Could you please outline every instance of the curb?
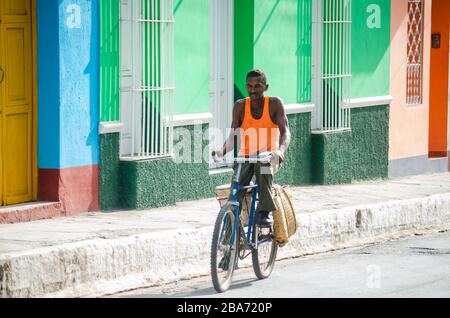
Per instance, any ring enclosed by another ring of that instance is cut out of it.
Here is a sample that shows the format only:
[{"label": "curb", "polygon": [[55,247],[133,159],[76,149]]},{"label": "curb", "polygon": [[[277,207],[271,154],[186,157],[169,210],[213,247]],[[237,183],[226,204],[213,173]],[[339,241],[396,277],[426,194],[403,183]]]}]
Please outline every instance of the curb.
[{"label": "curb", "polygon": [[[195,277],[209,275],[210,245],[213,225],[192,230],[170,230],[130,236],[118,239],[98,239],[38,249],[24,253],[6,254],[0,257],[0,297],[94,297],[144,287],[155,286]],[[450,230],[450,192],[418,199],[391,201],[383,203],[309,213],[298,214],[299,229],[286,246],[279,250],[278,259],[290,258],[376,243],[411,235]]]}]

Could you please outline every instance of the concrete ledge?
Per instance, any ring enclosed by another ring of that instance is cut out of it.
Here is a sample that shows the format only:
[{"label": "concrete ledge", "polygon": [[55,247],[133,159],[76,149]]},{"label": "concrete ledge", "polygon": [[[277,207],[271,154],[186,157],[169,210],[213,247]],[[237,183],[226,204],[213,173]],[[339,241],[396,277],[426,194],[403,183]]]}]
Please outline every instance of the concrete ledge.
[{"label": "concrete ledge", "polygon": [[285,105],[285,109],[286,115],[302,113],[308,113],[312,112],[315,106],[313,103],[306,103],[302,104],[289,104]]},{"label": "concrete ledge", "polygon": [[102,134],[117,133],[122,131],[123,127],[123,123],[121,122],[101,122],[99,125],[99,133]]},{"label": "concrete ledge", "polygon": [[208,112],[204,113],[197,113],[193,114],[177,115],[173,116],[173,127],[187,126],[196,125],[209,124],[213,119],[213,114]]},{"label": "concrete ledge", "polygon": [[389,105],[393,102],[393,97],[389,95],[387,96],[378,96],[362,98],[355,99],[351,99],[348,103],[344,103],[343,109],[347,109],[366,107],[369,107],[385,105]]},{"label": "concrete ledge", "polygon": [[[136,288],[162,284],[209,274],[210,248],[212,226],[186,230],[170,230],[129,236],[117,239],[96,239],[52,247],[35,249],[28,252],[18,252],[0,255],[0,297],[91,297]],[[287,246],[280,250],[278,259],[294,257],[363,245],[430,231],[450,230],[450,192],[417,199],[399,200],[332,210],[298,214],[299,230]]]}]

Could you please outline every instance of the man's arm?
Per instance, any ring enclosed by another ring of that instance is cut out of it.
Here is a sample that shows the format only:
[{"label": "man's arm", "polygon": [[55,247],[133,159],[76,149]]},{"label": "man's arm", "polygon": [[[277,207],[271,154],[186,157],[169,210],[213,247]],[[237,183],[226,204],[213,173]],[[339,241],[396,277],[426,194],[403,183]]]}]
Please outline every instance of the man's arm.
[{"label": "man's arm", "polygon": [[242,101],[237,101],[233,109],[231,129],[232,129],[229,136],[225,142],[220,153],[217,151],[213,151],[211,156],[215,156],[216,154],[220,157],[224,157],[227,153],[234,149],[235,143],[235,136],[237,136],[238,129],[241,127],[242,123],[241,117],[241,113],[243,108],[242,105]]},{"label": "man's arm", "polygon": [[276,107],[275,106],[276,111],[275,116],[275,124],[277,124],[279,128],[280,132],[279,147],[279,151],[276,153],[280,159],[280,162],[284,161],[286,151],[287,151],[291,141],[291,134],[289,129],[289,125],[284,106],[283,101],[279,98],[275,98],[274,100]]}]

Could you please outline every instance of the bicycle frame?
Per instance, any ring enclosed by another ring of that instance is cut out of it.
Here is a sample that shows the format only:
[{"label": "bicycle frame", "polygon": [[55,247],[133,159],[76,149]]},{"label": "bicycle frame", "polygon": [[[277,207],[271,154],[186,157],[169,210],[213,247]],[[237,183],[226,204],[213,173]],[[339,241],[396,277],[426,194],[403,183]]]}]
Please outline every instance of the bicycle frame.
[{"label": "bicycle frame", "polygon": [[[256,209],[256,204],[257,198],[260,194],[259,186],[257,184],[253,185],[243,186],[239,184],[239,178],[242,168],[242,164],[238,164],[237,172],[233,179],[231,190],[231,195],[228,204],[232,205],[236,207],[235,211],[235,215],[232,234],[232,238],[231,245],[233,245],[236,231],[237,231],[239,226],[242,227],[239,223],[239,218],[241,210],[238,200],[238,195],[239,191],[245,191],[252,188],[252,200],[251,207],[249,213],[249,219],[247,227],[247,236],[245,242],[246,247],[257,248],[259,243],[257,238],[255,236],[255,242],[251,242],[251,237],[253,229],[254,217]],[[261,243],[266,241],[264,239]]]},{"label": "bicycle frame", "polygon": [[246,244],[251,246],[256,247],[257,242],[251,242],[251,237],[252,229],[256,207],[257,194],[259,196],[259,186],[257,185],[242,186],[235,182],[234,181],[232,189],[232,193],[230,203],[236,205],[237,207],[235,211],[235,218],[233,228],[233,234],[232,238],[234,239],[235,232],[238,228],[239,217],[241,212],[241,208],[238,202],[238,191],[245,191],[249,189],[253,189],[251,207],[249,213],[249,218],[247,227],[247,231]]}]

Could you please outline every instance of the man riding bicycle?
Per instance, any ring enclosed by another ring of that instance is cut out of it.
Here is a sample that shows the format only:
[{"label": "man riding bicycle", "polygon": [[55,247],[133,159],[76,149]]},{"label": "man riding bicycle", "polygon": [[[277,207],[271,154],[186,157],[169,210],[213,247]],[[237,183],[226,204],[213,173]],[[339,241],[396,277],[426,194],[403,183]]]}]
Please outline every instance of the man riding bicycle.
[{"label": "man riding bicycle", "polygon": [[[282,100],[277,97],[269,97],[263,96],[269,87],[265,73],[256,69],[248,72],[246,80],[246,89],[250,98],[238,100],[233,109],[231,132],[222,149],[211,152],[214,158],[222,158],[229,152],[234,149],[236,137],[239,136],[241,143],[239,156],[246,157],[254,157],[266,152],[272,153],[271,162],[267,164],[259,163],[247,163],[243,164],[239,180],[239,184],[248,186],[254,174],[260,190],[259,204],[257,208],[257,224],[262,227],[270,227],[272,223],[269,213],[277,209],[272,197],[273,174],[278,166],[284,161],[286,152],[290,144],[291,136],[288,125],[288,121]],[[245,193],[239,193],[239,202],[243,201]]]}]

